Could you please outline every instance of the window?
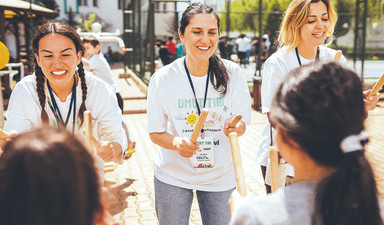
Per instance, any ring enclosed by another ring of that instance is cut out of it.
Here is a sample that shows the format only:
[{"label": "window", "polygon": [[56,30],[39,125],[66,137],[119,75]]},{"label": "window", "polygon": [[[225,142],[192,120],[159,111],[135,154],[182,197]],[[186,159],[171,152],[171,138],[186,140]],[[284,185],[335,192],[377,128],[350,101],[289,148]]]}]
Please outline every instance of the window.
[{"label": "window", "polygon": [[123,9],[123,0],[118,0],[118,9]]},{"label": "window", "polygon": [[98,0],[93,0],[93,5],[94,7],[98,7]]},{"label": "window", "polygon": [[88,6],[88,0],[79,0],[79,6]]}]

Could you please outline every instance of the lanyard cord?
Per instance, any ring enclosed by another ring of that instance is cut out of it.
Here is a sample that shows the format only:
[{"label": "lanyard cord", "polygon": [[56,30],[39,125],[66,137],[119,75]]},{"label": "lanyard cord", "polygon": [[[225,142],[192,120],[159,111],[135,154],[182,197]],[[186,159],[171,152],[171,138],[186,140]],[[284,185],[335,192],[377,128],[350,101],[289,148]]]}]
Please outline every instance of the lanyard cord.
[{"label": "lanyard cord", "polygon": [[54,115],[59,127],[66,127],[68,123],[70,115],[72,110],[72,105],[73,107],[73,116],[72,133],[74,133],[75,124],[76,110],[76,78],[74,73],[73,77],[74,79],[74,83],[72,89],[72,93],[70,105],[67,116],[65,122],[63,119],[60,111],[57,105],[57,103],[53,95],[53,93],[49,84],[49,82],[47,79],[47,84],[50,95],[52,100],[52,105],[49,97],[47,98],[48,100],[48,104],[50,108]]},{"label": "lanyard cord", "polygon": [[[296,46],[295,51],[300,68],[302,65],[298,51],[298,50]],[[319,52],[320,52],[319,48],[318,49],[317,47],[316,56],[315,60],[318,61],[319,61]]]},{"label": "lanyard cord", "polygon": [[[201,112],[201,111],[197,100],[195,92],[193,83],[187,67],[185,57],[184,59],[184,65],[191,88],[194,95],[195,101],[197,108],[199,116]],[[207,75],[205,91],[204,97],[203,108],[205,108],[207,95],[208,89],[209,79],[210,73],[208,70],[208,75]]]}]

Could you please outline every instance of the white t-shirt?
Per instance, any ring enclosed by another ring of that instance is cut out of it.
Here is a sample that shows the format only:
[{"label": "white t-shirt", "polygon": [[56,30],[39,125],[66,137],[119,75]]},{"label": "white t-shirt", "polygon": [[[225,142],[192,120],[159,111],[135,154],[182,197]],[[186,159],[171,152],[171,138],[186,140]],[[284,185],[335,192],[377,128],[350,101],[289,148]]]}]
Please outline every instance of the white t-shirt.
[{"label": "white t-shirt", "polygon": [[[299,225],[311,225],[315,202],[317,184],[313,183],[303,183],[294,183],[284,188],[280,188],[275,192],[266,196],[259,197],[252,196],[248,196],[240,201],[238,209],[233,213],[230,225]],[[384,220],[384,201],[379,198],[380,215]]]},{"label": "white t-shirt", "polygon": [[[86,109],[90,111],[92,116],[93,131],[93,135],[97,138],[103,141],[117,142],[121,145],[122,149],[127,149],[127,140],[122,125],[122,114],[117,102],[116,95],[110,86],[98,78],[90,74],[86,74],[87,90],[87,98],[85,102]],[[11,95],[7,112],[5,129],[8,131],[15,131],[19,133],[29,130],[33,128],[42,126],[41,116],[41,108],[36,90],[36,79],[34,74],[25,77],[21,81],[17,83]],[[72,93],[68,95],[65,102],[61,102],[54,92],[53,94],[64,121],[67,116],[71,100]],[[82,101],[81,79],[80,78],[76,88],[76,114],[78,114]],[[57,126],[56,120],[46,100],[45,109],[48,115],[51,126]],[[75,119],[75,135],[80,138],[83,138],[83,130],[80,126],[80,118]],[[72,108],[67,127],[72,133],[73,121],[73,113]],[[47,87],[45,81],[45,95],[50,97]]]},{"label": "white t-shirt", "polygon": [[89,66],[84,67],[92,73],[114,88],[115,92],[115,93],[119,93],[118,86],[114,79],[112,71],[110,67],[103,54],[99,53],[99,54],[91,56],[92,57],[88,58]]},{"label": "white t-shirt", "polygon": [[[233,115],[240,113],[243,116],[242,121],[248,124],[250,123],[251,108],[251,100],[246,79],[238,65],[230,61],[222,60],[229,72],[229,80],[226,95],[222,98],[221,93],[217,92],[209,81],[206,106],[209,110],[208,116],[204,124],[204,137],[213,137],[214,145],[214,168],[194,168],[189,158],[182,157],[177,151],[161,148],[154,160],[155,177],[165,183],[185,188],[206,191],[225,191],[234,188],[236,185],[229,141],[228,137],[224,134],[223,129],[225,120]],[[183,137],[191,137],[198,115],[194,96],[183,63],[184,57],[178,59],[172,63],[159,69],[152,77],[149,84],[148,93],[148,133],[158,133],[167,132],[173,135]],[[206,84],[207,75],[200,77],[196,77],[191,74],[191,77],[200,108],[203,108],[203,102]]]},{"label": "white t-shirt", "polygon": [[[291,70],[300,66],[294,49],[286,52],[287,47],[279,50],[270,56],[265,63],[262,82],[261,93],[262,113],[268,113],[276,90],[281,82],[284,76]],[[258,149],[257,162],[261,165],[266,166],[269,155],[268,151],[270,147],[271,143],[270,124],[267,118],[265,127],[263,129]],[[319,59],[322,61],[331,60],[332,61],[337,51],[324,46],[320,46],[320,50]],[[310,63],[315,60],[309,60],[304,58],[300,56],[300,58],[302,65]],[[344,56],[342,56],[339,63],[346,64],[346,60]]]},{"label": "white t-shirt", "polygon": [[238,38],[236,41],[236,44],[238,44],[238,51],[241,52],[246,52],[248,48],[250,40],[246,37],[242,38]]}]

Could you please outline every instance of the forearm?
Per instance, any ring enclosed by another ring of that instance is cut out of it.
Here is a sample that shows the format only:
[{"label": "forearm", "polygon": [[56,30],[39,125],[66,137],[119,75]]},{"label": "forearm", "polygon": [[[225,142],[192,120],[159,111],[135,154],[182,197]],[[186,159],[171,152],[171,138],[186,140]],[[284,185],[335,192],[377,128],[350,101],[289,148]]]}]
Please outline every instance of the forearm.
[{"label": "forearm", "polygon": [[154,143],[157,145],[166,149],[173,150],[177,150],[176,140],[181,137],[177,137],[172,135],[167,132],[164,132],[160,133],[151,133],[149,134],[152,141]]}]

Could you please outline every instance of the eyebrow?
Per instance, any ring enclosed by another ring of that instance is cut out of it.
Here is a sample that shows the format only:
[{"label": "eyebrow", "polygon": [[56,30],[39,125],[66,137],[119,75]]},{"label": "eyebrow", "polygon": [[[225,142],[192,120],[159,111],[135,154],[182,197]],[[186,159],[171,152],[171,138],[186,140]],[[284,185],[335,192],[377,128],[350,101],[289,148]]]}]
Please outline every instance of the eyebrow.
[{"label": "eyebrow", "polygon": [[[325,14],[324,12],[321,16],[327,15],[328,13],[327,11]],[[316,17],[316,15],[311,15],[308,17]]]},{"label": "eyebrow", "polygon": [[[68,50],[72,50],[72,48],[67,48],[61,51],[61,53],[62,53]],[[51,51],[47,50],[41,50],[42,52],[53,53]]]},{"label": "eyebrow", "polygon": [[[199,29],[199,30],[204,28],[198,27],[193,27],[190,29]],[[210,30],[218,30],[218,28],[207,28]]]}]

